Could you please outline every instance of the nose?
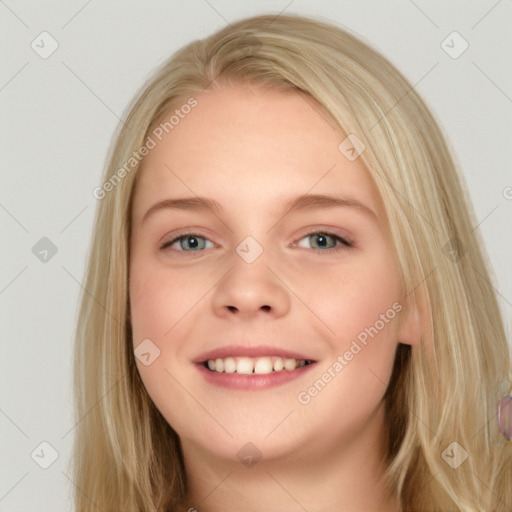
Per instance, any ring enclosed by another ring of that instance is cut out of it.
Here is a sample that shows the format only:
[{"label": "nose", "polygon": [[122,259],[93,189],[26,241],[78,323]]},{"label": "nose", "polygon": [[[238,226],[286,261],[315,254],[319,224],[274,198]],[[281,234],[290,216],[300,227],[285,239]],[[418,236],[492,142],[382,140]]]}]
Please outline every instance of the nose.
[{"label": "nose", "polygon": [[212,300],[214,311],[217,316],[226,317],[237,317],[246,319],[255,318],[259,316],[276,318],[287,314],[290,309],[290,291],[286,284],[286,278],[280,274],[278,269],[267,266],[266,258],[262,255],[254,262],[248,263],[235,254],[233,258],[233,264],[230,271],[225,275],[215,287]]}]

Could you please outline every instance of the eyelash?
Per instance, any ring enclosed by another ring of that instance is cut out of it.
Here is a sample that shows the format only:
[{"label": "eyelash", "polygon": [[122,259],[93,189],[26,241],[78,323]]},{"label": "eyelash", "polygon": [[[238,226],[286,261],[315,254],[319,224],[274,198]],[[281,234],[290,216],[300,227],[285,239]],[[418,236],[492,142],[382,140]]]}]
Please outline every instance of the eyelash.
[{"label": "eyelash", "polygon": [[[304,235],[299,241],[307,237],[315,235],[326,235],[342,243],[333,248],[321,249],[309,249],[318,253],[335,253],[353,248],[353,243],[346,239],[334,233],[327,231],[313,231]],[[208,238],[193,232],[184,232],[171,240],[160,245],[160,250],[165,250],[181,239],[188,238],[186,237],[203,238],[211,242]],[[204,252],[202,251],[190,251],[180,250],[176,252]]]}]

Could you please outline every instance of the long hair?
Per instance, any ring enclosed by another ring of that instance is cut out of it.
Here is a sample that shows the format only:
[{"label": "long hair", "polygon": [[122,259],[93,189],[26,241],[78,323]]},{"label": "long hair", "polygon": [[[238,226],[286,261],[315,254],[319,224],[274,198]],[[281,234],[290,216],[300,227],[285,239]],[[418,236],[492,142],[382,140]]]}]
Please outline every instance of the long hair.
[{"label": "long hair", "polygon": [[187,488],[179,438],[153,404],[136,369],[131,336],[128,271],[132,199],[142,156],[151,150],[160,121],[168,119],[179,105],[193,105],[200,91],[239,81],[304,92],[321,105],[340,134],[340,143],[350,133],[366,146],[360,155],[382,198],[399,267],[403,295],[420,310],[422,333],[419,345],[398,347],[393,374],[386,393],[387,481],[405,511],[509,511],[512,506],[512,450],[493,425],[498,398],[507,391],[511,377],[510,355],[500,307],[493,286],[490,262],[486,253],[462,174],[433,115],[405,77],[380,53],[348,31],[323,20],[292,15],[261,15],[239,21],[202,40],[196,40],[179,50],[148,79],[128,107],[111,144],[101,186],[94,190],[98,205],[76,332],[74,379],[76,424],[72,471],[77,511],[130,511],[159,512],[179,508]]}]

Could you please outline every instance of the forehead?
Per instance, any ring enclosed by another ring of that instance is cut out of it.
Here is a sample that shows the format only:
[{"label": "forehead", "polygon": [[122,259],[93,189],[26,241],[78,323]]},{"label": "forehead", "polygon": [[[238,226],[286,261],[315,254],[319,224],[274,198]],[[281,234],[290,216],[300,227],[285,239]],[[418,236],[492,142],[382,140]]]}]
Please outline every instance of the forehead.
[{"label": "forehead", "polygon": [[[143,160],[135,194],[134,217],[140,217],[153,202],[171,197],[198,195],[211,197],[224,205],[238,207],[238,212],[271,207],[275,200],[306,193],[341,193],[355,197],[376,211],[382,208],[375,187],[361,158],[351,161],[340,151],[339,146],[346,136],[335,125],[331,118],[313,98],[297,91],[255,86],[242,83],[204,92],[194,95],[198,104],[180,117],[178,123],[161,136],[162,141],[155,139],[156,145]],[[163,117],[163,121],[168,120],[172,112]]]}]

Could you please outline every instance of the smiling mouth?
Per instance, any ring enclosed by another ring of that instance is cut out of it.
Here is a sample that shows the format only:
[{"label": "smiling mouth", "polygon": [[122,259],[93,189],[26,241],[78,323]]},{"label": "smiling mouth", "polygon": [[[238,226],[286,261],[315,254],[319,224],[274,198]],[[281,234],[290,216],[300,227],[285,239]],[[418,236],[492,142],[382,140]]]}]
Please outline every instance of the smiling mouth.
[{"label": "smiling mouth", "polygon": [[202,364],[212,372],[232,374],[257,375],[268,374],[276,372],[291,371],[315,363],[315,361],[303,359],[298,359],[270,356],[262,357],[232,357],[212,359],[203,362]]}]

